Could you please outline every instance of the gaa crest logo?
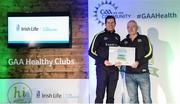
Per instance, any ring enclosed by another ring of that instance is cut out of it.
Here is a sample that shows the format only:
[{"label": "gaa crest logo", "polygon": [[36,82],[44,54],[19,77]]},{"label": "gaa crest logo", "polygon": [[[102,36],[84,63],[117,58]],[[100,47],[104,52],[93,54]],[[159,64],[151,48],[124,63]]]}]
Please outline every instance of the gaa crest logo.
[{"label": "gaa crest logo", "polygon": [[93,11],[95,19],[98,23],[99,24],[103,25],[102,26],[106,23],[104,23],[105,19],[108,15],[115,15],[117,12],[116,11],[118,7],[119,6],[115,6],[117,5],[111,1],[104,1],[106,2],[101,1],[101,3],[98,3],[97,6],[96,6],[94,11]]}]

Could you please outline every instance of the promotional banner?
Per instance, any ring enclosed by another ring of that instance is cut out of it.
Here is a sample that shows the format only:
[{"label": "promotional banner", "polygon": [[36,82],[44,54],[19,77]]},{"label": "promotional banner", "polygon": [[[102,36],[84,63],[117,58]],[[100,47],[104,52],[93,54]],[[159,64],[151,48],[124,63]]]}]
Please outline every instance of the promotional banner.
[{"label": "promotional banner", "polygon": [[[178,99],[179,93],[176,91],[179,91],[180,84],[176,79],[180,79],[178,66],[180,57],[179,53],[180,49],[178,46],[180,38],[180,13],[178,4],[180,3],[180,0],[145,0],[147,1],[141,0],[89,0],[88,4],[89,6],[89,41],[91,42],[94,36],[105,28],[104,22],[107,15],[111,15],[115,16],[116,20],[116,32],[121,36],[121,40],[125,38],[127,34],[127,22],[132,19],[136,21],[138,25],[138,33],[148,36],[149,40],[150,40],[153,47],[153,58],[149,62],[149,66],[151,81],[151,94],[153,103],[162,104],[176,103],[177,104],[179,103],[179,97]],[[128,101],[128,97],[124,80],[124,75],[122,72],[119,77],[119,81],[116,89],[115,96],[115,102],[117,103],[124,102]],[[95,59],[89,58],[90,82],[90,102],[94,102],[95,99],[96,79],[94,60]],[[139,91],[139,100],[142,104],[142,97]]]},{"label": "promotional banner", "polygon": [[[88,103],[90,102],[86,99],[89,99],[89,94],[88,96],[89,91],[89,87],[88,89],[89,84],[87,79],[78,79],[80,80],[74,79],[3,79],[5,80],[0,80],[1,86],[0,85],[1,92],[0,96],[1,100],[1,104],[4,103],[17,104],[22,103],[26,104],[37,103],[81,103]],[[82,90],[83,88],[83,92]]]}]

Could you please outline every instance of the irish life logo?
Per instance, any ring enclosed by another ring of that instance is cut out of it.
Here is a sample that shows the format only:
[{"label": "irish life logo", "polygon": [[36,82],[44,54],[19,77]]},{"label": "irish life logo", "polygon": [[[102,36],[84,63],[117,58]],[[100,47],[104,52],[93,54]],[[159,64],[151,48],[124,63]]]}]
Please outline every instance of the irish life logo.
[{"label": "irish life logo", "polygon": [[16,82],[18,83],[15,83],[11,86],[9,88],[7,96],[8,96],[8,100],[10,104],[30,104],[32,99],[32,92],[30,87],[26,84],[21,82]]},{"label": "irish life logo", "polygon": [[16,31],[20,31],[20,25],[18,23],[16,26]]}]

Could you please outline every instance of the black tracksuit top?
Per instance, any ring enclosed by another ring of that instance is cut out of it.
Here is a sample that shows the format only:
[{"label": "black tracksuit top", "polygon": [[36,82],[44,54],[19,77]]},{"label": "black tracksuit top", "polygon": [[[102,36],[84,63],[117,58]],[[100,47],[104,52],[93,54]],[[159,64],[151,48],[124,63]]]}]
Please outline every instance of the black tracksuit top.
[{"label": "black tracksuit top", "polygon": [[123,47],[135,47],[135,61],[138,61],[139,63],[138,67],[135,69],[131,68],[133,67],[127,66],[126,67],[126,71],[124,72],[131,74],[147,73],[149,73],[148,64],[148,60],[152,58],[152,46],[148,38],[146,38],[148,37],[144,35],[140,35],[139,33],[137,33],[137,37],[132,41],[129,37],[129,34],[127,35],[125,39],[122,40],[121,45]]},{"label": "black tracksuit top", "polygon": [[95,35],[92,41],[91,45],[89,49],[89,55],[93,58],[94,58],[96,62],[94,63],[97,65],[101,65],[99,66],[103,65],[104,67],[104,61],[107,60],[108,60],[109,52],[109,46],[120,46],[120,36],[116,33],[114,32],[116,31],[110,32],[105,29],[103,29],[105,30]]}]

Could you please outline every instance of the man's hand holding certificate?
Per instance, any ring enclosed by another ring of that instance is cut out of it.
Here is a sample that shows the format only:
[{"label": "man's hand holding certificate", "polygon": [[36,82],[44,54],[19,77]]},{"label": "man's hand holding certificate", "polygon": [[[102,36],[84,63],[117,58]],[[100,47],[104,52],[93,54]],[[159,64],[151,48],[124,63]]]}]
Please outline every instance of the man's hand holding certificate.
[{"label": "man's hand holding certificate", "polygon": [[109,47],[109,63],[110,61],[113,65],[119,62],[121,62],[121,65],[125,65],[130,66],[134,63],[135,63],[135,48],[131,47]]}]

